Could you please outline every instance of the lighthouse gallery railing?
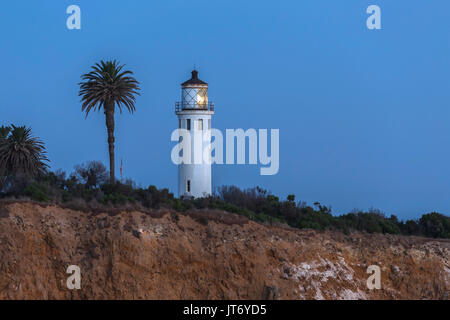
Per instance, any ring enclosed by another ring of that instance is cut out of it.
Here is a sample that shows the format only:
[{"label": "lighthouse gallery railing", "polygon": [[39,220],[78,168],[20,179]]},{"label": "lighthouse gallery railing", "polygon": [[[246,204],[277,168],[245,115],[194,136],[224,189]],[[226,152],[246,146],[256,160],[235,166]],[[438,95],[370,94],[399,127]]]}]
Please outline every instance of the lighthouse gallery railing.
[{"label": "lighthouse gallery railing", "polygon": [[204,110],[210,111],[214,111],[214,104],[213,102],[203,103],[190,103],[176,102],[175,105],[175,111],[177,112],[185,110],[201,110],[206,111]]}]

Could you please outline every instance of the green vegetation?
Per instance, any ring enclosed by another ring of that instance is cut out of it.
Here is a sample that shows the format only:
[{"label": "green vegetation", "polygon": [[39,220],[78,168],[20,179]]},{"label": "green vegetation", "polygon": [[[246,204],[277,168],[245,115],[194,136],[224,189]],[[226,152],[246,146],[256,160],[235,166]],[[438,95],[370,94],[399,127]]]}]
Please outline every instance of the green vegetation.
[{"label": "green vegetation", "polygon": [[[16,198],[27,197],[40,202],[52,202],[69,205],[76,203],[78,208],[82,202],[84,208],[95,207],[122,207],[128,205],[146,208],[166,208],[175,210],[179,212],[185,212],[191,209],[215,209],[222,210],[243,216],[257,222],[272,224],[286,224],[295,228],[309,228],[317,230],[337,230],[347,233],[356,230],[371,233],[398,234],[423,236],[437,238],[450,238],[450,217],[435,212],[423,215],[420,219],[416,220],[399,221],[396,216],[386,217],[380,210],[372,209],[366,212],[355,210],[350,213],[338,216],[332,215],[331,209],[317,202],[311,207],[300,201],[295,202],[295,195],[289,195],[286,201],[282,201],[277,197],[258,187],[245,190],[232,186],[226,186],[219,188],[214,196],[197,199],[178,199],[166,189],[157,189],[154,185],[147,188],[137,187],[132,181],[109,183],[107,168],[102,163],[93,161],[82,165],[75,166],[75,170],[67,178],[65,173],[61,171],[53,172],[46,172],[25,182],[21,180],[17,185],[10,184],[0,192],[0,198]],[[200,215],[197,219],[199,223],[206,225],[209,221]],[[178,221],[179,217],[174,211],[170,216],[174,221]]]}]

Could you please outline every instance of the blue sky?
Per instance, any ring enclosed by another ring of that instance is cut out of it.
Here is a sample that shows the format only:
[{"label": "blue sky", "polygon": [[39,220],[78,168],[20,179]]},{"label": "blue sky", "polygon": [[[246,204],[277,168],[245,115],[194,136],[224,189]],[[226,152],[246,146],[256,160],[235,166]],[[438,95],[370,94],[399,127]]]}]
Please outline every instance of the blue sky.
[{"label": "blue sky", "polygon": [[[295,1],[181,1],[177,0],[155,1],[64,1],[7,1],[0,12],[2,77],[0,81],[0,124],[27,124],[45,141],[53,170],[60,168],[70,172],[74,165],[90,160],[108,161],[104,115],[96,112],[85,119],[80,106],[77,83],[90,66],[101,59],[117,59],[133,71],[142,88],[142,96],[137,99],[135,115],[124,114],[116,117],[116,156],[125,160],[125,174],[144,186],[151,184],[176,191],[177,171],[170,159],[171,147],[170,134],[177,124],[173,103],[180,98],[180,83],[188,79],[194,64],[198,67],[201,79],[210,83],[209,95],[217,107],[212,126],[219,128],[280,128],[280,172],[273,176],[260,176],[258,166],[213,166],[213,186],[232,184],[242,187],[262,186],[283,197],[293,192],[299,200],[331,205],[335,213],[345,213],[355,208],[366,209],[374,207],[403,218],[414,218],[431,211],[450,213],[450,26],[448,1],[315,0]],[[380,5],[382,14],[382,30],[371,31],[366,28],[366,8],[372,4]],[[66,29],[66,8],[72,4],[80,5],[82,13],[82,30]]]}]

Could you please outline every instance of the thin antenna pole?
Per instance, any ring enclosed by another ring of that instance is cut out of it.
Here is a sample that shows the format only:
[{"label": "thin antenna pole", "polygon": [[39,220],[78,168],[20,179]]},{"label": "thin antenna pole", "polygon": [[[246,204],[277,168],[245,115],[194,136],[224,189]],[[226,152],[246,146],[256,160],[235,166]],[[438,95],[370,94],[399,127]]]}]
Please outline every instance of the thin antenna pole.
[{"label": "thin antenna pole", "polygon": [[121,176],[121,183],[123,183],[123,158],[121,158],[120,174]]}]

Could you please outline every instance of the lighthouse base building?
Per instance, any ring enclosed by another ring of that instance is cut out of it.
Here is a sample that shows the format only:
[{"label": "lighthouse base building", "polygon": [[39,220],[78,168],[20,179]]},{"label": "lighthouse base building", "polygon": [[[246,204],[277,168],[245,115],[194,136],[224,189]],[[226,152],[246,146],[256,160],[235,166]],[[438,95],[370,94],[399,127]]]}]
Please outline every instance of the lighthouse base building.
[{"label": "lighthouse base building", "polygon": [[178,193],[179,197],[192,197],[197,198],[209,196],[212,192],[211,165],[210,161],[205,161],[204,156],[204,150],[209,146],[210,142],[211,119],[214,112],[214,104],[208,101],[208,83],[201,81],[198,77],[198,72],[194,70],[190,79],[182,84],[182,101],[177,103],[175,112],[178,118],[178,128],[189,131],[191,138],[191,164],[184,163],[178,164]]}]

